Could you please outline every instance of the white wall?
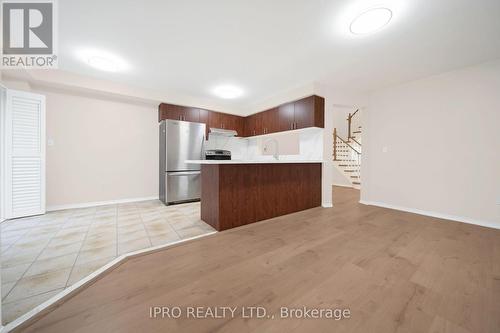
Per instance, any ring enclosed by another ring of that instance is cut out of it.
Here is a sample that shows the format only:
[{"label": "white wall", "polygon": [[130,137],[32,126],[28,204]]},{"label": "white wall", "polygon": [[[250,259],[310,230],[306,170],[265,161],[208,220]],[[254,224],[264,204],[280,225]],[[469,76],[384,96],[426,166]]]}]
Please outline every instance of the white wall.
[{"label": "white wall", "polygon": [[[439,75],[374,92],[364,114],[362,170],[363,174],[362,201],[427,213],[500,228],[500,61],[498,61]],[[383,152],[385,146],[388,152]]]},{"label": "white wall", "polygon": [[54,145],[47,145],[47,209],[61,206],[93,202],[128,199],[158,197],[158,132],[157,111],[154,106],[126,103],[120,101],[48,91],[38,91],[46,96],[47,140],[52,140]]}]

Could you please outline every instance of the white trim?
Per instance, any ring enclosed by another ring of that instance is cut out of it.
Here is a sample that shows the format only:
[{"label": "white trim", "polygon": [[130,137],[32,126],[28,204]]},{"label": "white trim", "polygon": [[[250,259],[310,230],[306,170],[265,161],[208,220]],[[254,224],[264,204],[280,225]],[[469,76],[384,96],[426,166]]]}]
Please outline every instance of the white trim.
[{"label": "white trim", "polygon": [[101,275],[119,265],[126,259],[168,248],[175,245],[214,234],[218,232],[216,231],[205,234],[177,241],[169,244],[157,246],[132,252],[120,256],[77,282],[71,286],[65,289],[54,296],[8,324],[4,328],[5,332],[0,331],[2,333],[6,333],[16,328],[53,304],[74,293],[79,289],[87,285]]},{"label": "white trim", "polygon": [[322,207],[325,208],[332,208],[333,206],[333,204],[331,203],[322,203]]},{"label": "white trim", "polygon": [[477,220],[472,218],[452,215],[435,212],[422,210],[418,209],[405,207],[380,202],[361,200],[358,202],[365,205],[369,205],[376,206],[391,209],[413,213],[442,219],[460,222],[486,227],[497,229],[500,229],[500,225],[497,223],[486,221]]},{"label": "white trim", "polygon": [[[5,162],[6,158],[5,149],[5,145],[6,137],[5,139],[6,119],[6,89],[2,83],[0,90],[0,223],[5,220],[5,197],[6,193],[5,186],[6,182],[5,173],[5,169],[6,165]],[[0,313],[1,316],[1,310]]]},{"label": "white trim", "polygon": [[153,200],[159,199],[159,196],[148,196],[150,197],[135,198],[121,199],[105,201],[91,202],[73,204],[57,205],[48,206],[46,211],[55,211],[60,210],[80,208],[84,208],[96,206],[110,205],[117,204],[135,202]]},{"label": "white trim", "polygon": [[341,187],[354,188],[354,186],[352,185],[348,185],[342,184],[332,183],[332,186],[337,186]]}]

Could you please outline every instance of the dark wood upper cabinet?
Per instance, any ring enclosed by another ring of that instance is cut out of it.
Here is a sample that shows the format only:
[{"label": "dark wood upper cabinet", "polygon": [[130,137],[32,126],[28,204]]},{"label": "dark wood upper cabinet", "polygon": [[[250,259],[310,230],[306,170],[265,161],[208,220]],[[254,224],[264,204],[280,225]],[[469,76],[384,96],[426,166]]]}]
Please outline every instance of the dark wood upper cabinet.
[{"label": "dark wood upper cabinet", "polygon": [[210,128],[218,128],[238,131],[238,136],[253,136],[297,129],[312,127],[317,127],[324,128],[324,98],[314,95],[292,102],[286,103],[275,108],[244,117],[201,109],[192,107],[188,107],[162,103],[159,106],[159,121],[166,119],[170,119],[206,123],[207,137]]},{"label": "dark wood upper cabinet", "polygon": [[200,109],[192,107],[188,107],[176,105],[162,103],[159,107],[159,121],[166,119],[178,120],[185,121],[196,122],[200,122]]},{"label": "dark wood upper cabinet", "polygon": [[252,115],[250,116],[245,117],[244,124],[244,135],[245,137],[249,137],[254,135],[255,119],[256,118]]},{"label": "dark wood upper cabinet", "polygon": [[314,126],[314,95],[294,102],[294,129],[310,127]]},{"label": "dark wood upper cabinet", "polygon": [[295,104],[296,103],[292,102],[291,103],[287,103],[279,106],[278,108],[279,122],[279,131],[283,131],[292,130],[294,129],[294,124],[295,120],[294,115]]},{"label": "dark wood upper cabinet", "polygon": [[262,113],[258,113],[249,116],[245,118],[245,130],[244,132],[246,137],[254,136],[263,134],[263,125],[262,121],[263,117],[262,118]]},{"label": "dark wood upper cabinet", "polygon": [[261,116],[261,123],[262,123],[261,127],[262,129],[261,134],[266,134],[278,132],[280,131],[279,114],[279,108],[274,108],[269,110],[259,113]]},{"label": "dark wood upper cabinet", "polygon": [[310,127],[317,127],[324,128],[324,98],[315,95],[305,98],[304,98],[295,102],[295,110],[294,114],[295,122],[295,129],[305,128]]},{"label": "dark wood upper cabinet", "polygon": [[244,136],[244,117],[233,115],[226,115],[224,123],[224,128],[227,129],[234,130],[237,132],[237,136],[241,137]]},{"label": "dark wood upper cabinet", "polygon": [[206,137],[208,140],[209,131],[209,115],[210,111],[203,109],[199,109],[199,121],[200,123],[204,123],[206,127],[205,135],[205,139]]},{"label": "dark wood upper cabinet", "polygon": [[311,127],[317,127],[324,128],[324,98],[314,95],[302,99],[279,106],[279,127],[281,131],[306,128]]},{"label": "dark wood upper cabinet", "polygon": [[182,116],[182,120],[192,122],[201,122],[200,119],[200,109],[191,107],[183,107],[181,110]]},{"label": "dark wood upper cabinet", "polygon": [[208,122],[208,128],[217,128],[221,129],[234,130],[238,132],[238,136],[243,136],[244,128],[244,118],[239,116],[233,115],[217,112],[210,111],[208,117],[209,121]]},{"label": "dark wood upper cabinet", "polygon": [[209,118],[208,125],[209,128],[222,128],[221,115],[221,113],[217,112],[210,111],[208,117]]},{"label": "dark wood upper cabinet", "polygon": [[167,104],[163,103],[159,105],[159,121],[166,119],[182,120],[181,119],[180,106],[169,104]]}]

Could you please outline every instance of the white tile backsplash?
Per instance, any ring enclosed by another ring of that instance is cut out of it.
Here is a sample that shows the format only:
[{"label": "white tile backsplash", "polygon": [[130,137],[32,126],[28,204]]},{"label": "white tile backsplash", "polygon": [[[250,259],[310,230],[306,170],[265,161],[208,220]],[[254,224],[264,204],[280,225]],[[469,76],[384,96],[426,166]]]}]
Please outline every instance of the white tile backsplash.
[{"label": "white tile backsplash", "polygon": [[[231,150],[233,160],[272,160],[275,147],[275,143],[268,139],[275,139],[278,143],[278,148],[281,160],[323,160],[323,135],[324,129],[318,128],[308,128],[300,130],[281,133],[276,133],[250,138],[234,138],[211,136],[205,145],[205,149],[220,149]],[[268,145],[268,153],[263,155],[263,146]]]}]

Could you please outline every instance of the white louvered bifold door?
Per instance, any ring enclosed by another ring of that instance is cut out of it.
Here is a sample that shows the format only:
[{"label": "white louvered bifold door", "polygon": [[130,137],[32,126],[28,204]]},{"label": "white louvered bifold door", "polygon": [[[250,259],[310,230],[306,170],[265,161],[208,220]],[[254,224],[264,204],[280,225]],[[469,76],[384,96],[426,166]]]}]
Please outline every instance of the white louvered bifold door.
[{"label": "white louvered bifold door", "polygon": [[6,136],[5,140],[6,146],[6,165],[5,169],[6,183],[6,201],[5,208],[6,218],[14,218],[45,213],[45,96],[41,95],[12,90],[7,90],[6,99]]}]

